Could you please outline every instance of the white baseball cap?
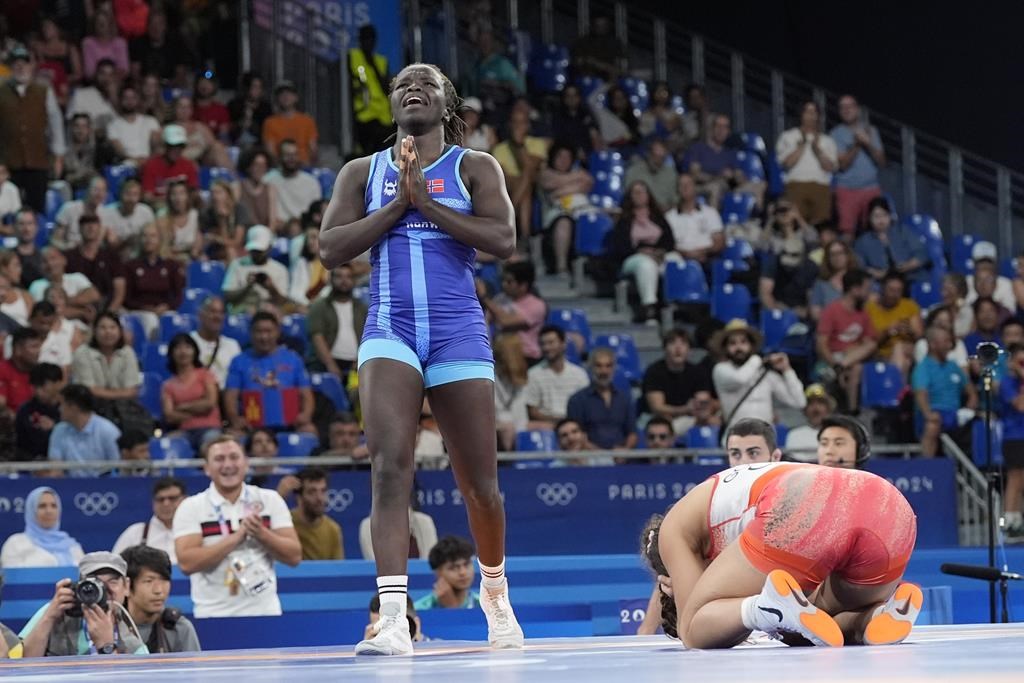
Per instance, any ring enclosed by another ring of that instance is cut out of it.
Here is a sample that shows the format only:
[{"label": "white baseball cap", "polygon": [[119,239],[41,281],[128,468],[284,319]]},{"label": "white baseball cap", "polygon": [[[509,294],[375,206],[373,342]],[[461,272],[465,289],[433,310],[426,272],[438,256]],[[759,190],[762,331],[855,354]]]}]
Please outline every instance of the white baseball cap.
[{"label": "white baseball cap", "polygon": [[163,134],[163,139],[166,144],[172,146],[185,145],[187,142],[187,132],[183,126],[175,124],[169,124],[164,127]]},{"label": "white baseball cap", "polygon": [[248,251],[266,251],[270,249],[274,240],[274,234],[267,226],[261,225],[254,225],[247,230],[245,249]]},{"label": "white baseball cap", "polygon": [[992,242],[986,241],[979,241],[974,244],[972,250],[972,260],[976,261],[988,259],[994,262],[997,260],[997,251],[996,247]]}]

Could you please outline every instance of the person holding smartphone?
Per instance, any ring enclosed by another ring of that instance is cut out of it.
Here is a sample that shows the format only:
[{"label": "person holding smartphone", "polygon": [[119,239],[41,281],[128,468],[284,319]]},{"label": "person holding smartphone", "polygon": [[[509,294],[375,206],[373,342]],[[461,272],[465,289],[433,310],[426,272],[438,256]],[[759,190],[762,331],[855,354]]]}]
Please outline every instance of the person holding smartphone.
[{"label": "person holding smartphone", "polygon": [[265,225],[254,225],[247,230],[245,249],[249,254],[233,261],[226,272],[223,286],[224,294],[231,313],[254,314],[262,304],[271,304],[282,312],[290,312],[294,305],[287,297],[289,286],[289,275],[286,267],[269,256],[274,240],[274,233]]}]

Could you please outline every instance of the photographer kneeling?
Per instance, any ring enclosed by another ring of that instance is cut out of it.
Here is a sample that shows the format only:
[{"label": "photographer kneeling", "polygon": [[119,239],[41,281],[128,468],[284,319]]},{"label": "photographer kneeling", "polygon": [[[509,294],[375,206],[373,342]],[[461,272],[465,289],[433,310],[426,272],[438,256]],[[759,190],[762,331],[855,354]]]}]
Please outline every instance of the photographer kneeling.
[{"label": "photographer kneeling", "polygon": [[171,564],[169,556],[165,551],[147,545],[137,545],[124,550],[121,554],[127,564],[127,574],[130,584],[127,607],[150,653],[193,652],[202,650],[194,626],[178,609],[166,606],[171,586]]},{"label": "photographer kneeling", "polygon": [[53,599],[37,611],[19,634],[23,640],[23,657],[128,654],[149,654],[123,603],[128,593],[127,566],[124,558],[109,552],[95,552],[84,555],[79,562],[80,580],[76,583],[67,578],[57,582]]}]

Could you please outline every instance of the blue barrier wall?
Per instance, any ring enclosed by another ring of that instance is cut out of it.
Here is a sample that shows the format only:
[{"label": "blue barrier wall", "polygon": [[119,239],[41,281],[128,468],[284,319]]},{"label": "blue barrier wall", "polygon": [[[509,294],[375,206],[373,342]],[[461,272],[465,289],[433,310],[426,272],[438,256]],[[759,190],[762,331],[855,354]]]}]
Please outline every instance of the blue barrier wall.
[{"label": "blue barrier wall", "polygon": [[[631,553],[638,547],[638,534],[651,514],[662,512],[690,489],[721,468],[710,466],[685,465],[635,466],[501,470],[500,481],[508,516],[508,547],[510,555],[533,555]],[[87,551],[110,548],[122,530],[132,523],[147,519],[151,513],[151,479],[106,477],[89,479],[0,479],[0,539],[24,529],[24,500],[30,490],[44,482],[59,491],[64,505],[62,528],[76,538]],[[954,470],[951,460],[876,460],[869,469],[893,481],[908,498],[918,517],[918,548],[956,545],[957,541]],[[342,526],[346,558],[359,558],[358,525],[370,510],[369,472],[338,472],[330,475],[329,514]],[[420,509],[433,516],[439,533],[469,534],[463,502],[449,471],[423,471],[416,476]],[[208,479],[201,476],[183,476],[192,494],[209,486]]]}]

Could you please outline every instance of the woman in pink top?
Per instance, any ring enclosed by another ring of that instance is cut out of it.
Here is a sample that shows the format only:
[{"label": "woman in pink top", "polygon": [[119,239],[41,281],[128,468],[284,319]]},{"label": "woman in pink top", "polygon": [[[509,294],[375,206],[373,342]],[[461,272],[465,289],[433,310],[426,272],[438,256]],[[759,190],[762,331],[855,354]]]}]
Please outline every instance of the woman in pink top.
[{"label": "woman in pink top", "polygon": [[653,197],[647,184],[637,180],[628,187],[622,204],[619,221],[608,236],[607,247],[608,256],[614,264],[618,265],[623,275],[632,276],[635,280],[642,308],[637,316],[638,320],[656,324],[659,316],[658,301],[658,283],[666,260],[681,259],[674,251],[674,237],[661,208]]},{"label": "woman in pink top", "polygon": [[198,346],[189,334],[179,333],[173,337],[168,347],[168,366],[173,376],[162,384],[161,401],[164,422],[177,428],[172,434],[186,437],[197,452],[205,440],[222,432],[222,420],[219,408],[219,392],[216,377],[200,363]]},{"label": "woman in pink top", "polygon": [[90,79],[94,76],[98,63],[104,59],[109,59],[113,61],[120,77],[126,76],[130,66],[127,42],[118,33],[114,19],[108,11],[98,11],[94,18],[92,34],[83,39],[82,43],[85,78]]}]

